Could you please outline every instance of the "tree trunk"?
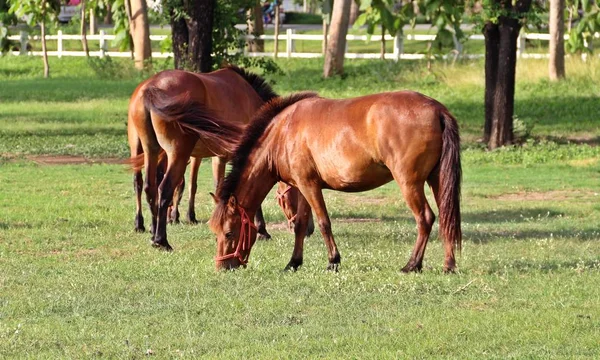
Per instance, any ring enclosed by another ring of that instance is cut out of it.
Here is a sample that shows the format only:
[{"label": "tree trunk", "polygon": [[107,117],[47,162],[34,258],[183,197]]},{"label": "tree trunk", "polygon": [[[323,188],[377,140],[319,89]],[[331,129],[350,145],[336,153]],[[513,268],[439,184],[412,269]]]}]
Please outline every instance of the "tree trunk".
[{"label": "tree trunk", "polygon": [[386,29],[382,22],[381,26],[382,34],[381,40],[380,55],[381,60],[385,60],[386,46],[385,35]]},{"label": "tree trunk", "polygon": [[559,80],[565,77],[565,69],[564,58],[565,54],[564,45],[564,18],[565,0],[551,0],[550,3],[549,28],[550,32],[549,53],[550,57],[549,62],[549,76],[550,80],[555,81]]},{"label": "tree trunk", "polygon": [[170,14],[169,14],[172,36],[172,49],[174,56],[174,65],[175,69],[183,70],[188,69],[188,59],[186,59],[187,55],[188,38],[189,38],[187,25],[185,20],[182,16],[176,19],[176,15],[174,9],[176,7],[183,8],[183,2],[179,0],[179,3],[173,4],[173,8],[170,9]]},{"label": "tree trunk", "polygon": [[106,8],[107,12],[104,18],[104,24],[108,25],[112,24],[112,7],[109,1],[106,4]]},{"label": "tree trunk", "polygon": [[49,78],[50,74],[49,73],[50,70],[49,67],[47,50],[46,37],[45,39],[46,34],[45,21],[46,13],[45,8],[46,10],[46,1],[42,0],[41,6],[42,8],[41,18],[42,18],[40,25],[41,27],[42,53],[43,52],[44,75],[44,78]]},{"label": "tree trunk", "polygon": [[513,125],[514,103],[515,80],[517,53],[517,39],[519,35],[520,27],[518,20],[513,18],[504,18],[499,27],[500,37],[500,41],[498,55],[498,67],[496,83],[494,90],[492,126],[488,147],[492,149],[513,143]]},{"label": "tree trunk", "polygon": [[[252,9],[248,10],[248,34],[253,35],[257,37],[264,34],[264,27],[262,15],[262,8],[258,0],[255,5]],[[258,39],[250,40],[247,45],[250,52],[264,52],[264,40]]]},{"label": "tree trunk", "polygon": [[280,18],[279,11],[280,9],[278,5],[275,8],[274,35],[275,40],[274,45],[274,58],[277,59],[278,55],[279,35],[279,28]]},{"label": "tree trunk", "polygon": [[135,67],[140,70],[147,66],[147,62],[151,59],[151,51],[150,36],[147,9],[147,5],[145,0],[129,0],[130,4],[131,17],[130,22],[130,33],[133,40],[134,50],[134,57]]},{"label": "tree trunk", "polygon": [[485,119],[483,141],[487,144],[490,138],[492,126],[494,105],[493,107],[494,91],[497,79],[498,57],[500,38],[498,26],[499,25],[489,22],[484,25],[483,31],[485,40],[485,113]]},{"label": "tree trunk", "polygon": [[88,58],[89,58],[89,49],[87,40],[86,27],[86,4],[85,0],[82,0],[80,3],[81,24],[80,28],[81,38],[83,49],[83,50]]},{"label": "tree trunk", "polygon": [[186,3],[189,16],[187,23],[188,29],[188,57],[190,60],[190,67],[193,71],[208,72],[212,71],[212,35],[214,11],[215,1],[211,0],[187,0]]},{"label": "tree trunk", "polygon": [[352,26],[356,20],[359,14],[359,2],[355,0],[351,0],[350,12],[349,17],[349,25],[351,25]]},{"label": "tree trunk", "polygon": [[90,35],[93,35],[97,33],[97,20],[96,16],[95,9],[91,8],[89,12],[89,31]]},{"label": "tree trunk", "polygon": [[351,0],[335,0],[333,6],[332,19],[329,34],[329,39],[325,56],[324,73],[324,77],[327,78],[336,75],[343,75],[343,67],[346,44],[346,38],[348,27],[350,4]]},{"label": "tree trunk", "polygon": [[484,128],[484,140],[488,143],[488,148],[492,149],[511,144],[513,140],[513,124],[515,81],[517,54],[517,42],[522,22],[530,8],[532,0],[517,0],[515,4],[507,0],[494,0],[489,6],[497,7],[505,15],[499,16],[497,24],[486,23],[484,30],[486,51],[485,76],[486,80],[485,101],[486,122]]}]

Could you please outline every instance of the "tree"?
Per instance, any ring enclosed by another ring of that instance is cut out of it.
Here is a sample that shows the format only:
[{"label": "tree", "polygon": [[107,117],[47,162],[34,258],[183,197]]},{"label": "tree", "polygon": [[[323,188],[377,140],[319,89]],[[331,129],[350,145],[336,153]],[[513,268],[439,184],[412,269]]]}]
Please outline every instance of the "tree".
[{"label": "tree", "polygon": [[44,72],[44,77],[47,78],[50,76],[50,70],[48,61],[46,41],[45,37],[46,33],[46,23],[56,21],[58,15],[60,11],[60,5],[58,1],[54,0],[14,0],[9,11],[19,17],[23,17],[28,16],[28,21],[29,25],[34,25],[39,23],[41,30],[42,50],[43,54]]},{"label": "tree", "polygon": [[247,14],[248,34],[256,37],[254,40],[249,41],[248,46],[251,52],[264,52],[264,41],[257,38],[259,36],[264,34],[264,27],[262,13],[262,7],[259,0],[256,0],[255,5],[248,10]]},{"label": "tree", "polygon": [[81,0],[80,5],[80,14],[81,18],[80,31],[81,38],[83,49],[86,55],[86,57],[89,57],[89,49],[87,40],[86,27],[86,0]]},{"label": "tree", "polygon": [[564,43],[564,22],[565,0],[551,0],[550,3],[549,26],[550,33],[549,52],[549,77],[551,81],[556,81],[565,77],[565,65],[564,58],[565,54]]},{"label": "tree", "polygon": [[329,40],[327,44],[327,49],[325,54],[324,77],[327,78],[336,75],[343,75],[343,66],[345,54],[346,41],[346,37],[348,29],[350,6],[350,2],[353,0],[335,0],[333,6],[332,18],[329,33]]},{"label": "tree", "polygon": [[150,35],[148,19],[148,13],[146,0],[125,0],[125,7],[129,23],[129,29],[133,44],[135,67],[140,70],[145,68],[151,59],[151,50]]},{"label": "tree", "polygon": [[176,69],[187,69],[192,71],[207,72],[212,71],[212,43],[215,2],[210,0],[173,0],[167,3],[172,31],[172,44]]},{"label": "tree", "polygon": [[532,0],[517,0],[515,4],[508,0],[489,0],[484,2],[484,22],[483,32],[485,39],[485,112],[484,141],[488,144],[488,148],[492,149],[511,144],[513,140],[513,124],[515,77],[517,54],[517,41],[521,27],[531,8]]}]

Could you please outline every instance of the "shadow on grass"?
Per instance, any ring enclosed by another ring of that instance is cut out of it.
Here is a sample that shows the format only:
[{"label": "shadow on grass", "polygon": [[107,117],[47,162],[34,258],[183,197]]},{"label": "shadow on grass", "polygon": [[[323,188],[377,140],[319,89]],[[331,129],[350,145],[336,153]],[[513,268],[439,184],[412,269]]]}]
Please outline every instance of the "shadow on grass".
[{"label": "shadow on grass", "polygon": [[534,271],[548,272],[567,269],[570,269],[578,271],[589,270],[600,270],[600,260],[574,260],[562,261],[550,260],[538,261],[530,260],[517,259],[507,262],[494,262],[489,265],[488,274],[495,274],[509,269],[511,270],[515,270],[521,273],[523,272]]},{"label": "shadow on grass", "polygon": [[564,216],[566,214],[551,209],[539,208],[532,209],[523,209],[487,211],[472,213],[462,213],[463,222],[476,224],[485,223],[520,223],[537,221],[541,219],[550,219]]},{"label": "shadow on grass", "polygon": [[545,230],[526,230],[504,231],[500,230],[496,231],[492,230],[478,231],[463,231],[463,238],[476,244],[485,244],[500,240],[501,239],[518,240],[539,239],[576,239],[580,241],[588,241],[597,240],[600,236],[600,229],[565,229],[557,230],[553,229]]},{"label": "shadow on grass", "polygon": [[16,101],[62,102],[86,99],[127,99],[140,81],[130,79],[124,80],[103,80],[84,78],[62,78],[5,80],[0,91],[0,98],[3,102]]}]

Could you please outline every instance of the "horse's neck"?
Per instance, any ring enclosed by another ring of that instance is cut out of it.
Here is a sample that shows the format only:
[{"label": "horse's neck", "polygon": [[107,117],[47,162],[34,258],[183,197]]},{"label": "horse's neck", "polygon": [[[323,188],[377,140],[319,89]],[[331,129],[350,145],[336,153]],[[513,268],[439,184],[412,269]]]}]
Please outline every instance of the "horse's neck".
[{"label": "horse's neck", "polygon": [[249,214],[255,214],[260,205],[277,181],[276,177],[272,168],[270,166],[266,154],[263,149],[264,154],[253,154],[248,160],[246,167],[242,173],[240,181],[235,194],[241,206],[245,208]]}]

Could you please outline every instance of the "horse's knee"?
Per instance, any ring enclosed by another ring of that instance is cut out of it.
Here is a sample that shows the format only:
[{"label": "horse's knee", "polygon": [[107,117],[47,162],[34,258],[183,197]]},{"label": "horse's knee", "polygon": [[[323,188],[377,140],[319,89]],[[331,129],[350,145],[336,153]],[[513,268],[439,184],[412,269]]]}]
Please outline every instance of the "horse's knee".
[{"label": "horse's knee", "polygon": [[322,233],[331,233],[331,223],[328,221],[322,220],[318,220],[318,224],[319,228]]}]

